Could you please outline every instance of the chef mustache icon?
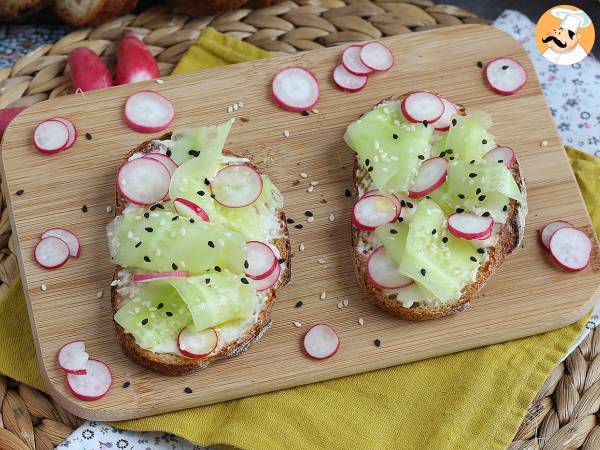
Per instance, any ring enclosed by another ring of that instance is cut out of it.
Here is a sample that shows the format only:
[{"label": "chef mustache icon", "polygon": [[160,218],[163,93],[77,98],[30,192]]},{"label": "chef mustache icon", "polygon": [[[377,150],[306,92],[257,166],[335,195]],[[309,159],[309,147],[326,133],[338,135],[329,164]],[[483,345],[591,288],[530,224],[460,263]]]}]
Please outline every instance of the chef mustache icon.
[{"label": "chef mustache icon", "polygon": [[561,48],[565,48],[567,44],[566,43],[566,42],[561,41],[557,38],[554,36],[550,35],[542,39],[543,44],[544,43],[547,43],[551,41],[553,41],[557,46]]}]

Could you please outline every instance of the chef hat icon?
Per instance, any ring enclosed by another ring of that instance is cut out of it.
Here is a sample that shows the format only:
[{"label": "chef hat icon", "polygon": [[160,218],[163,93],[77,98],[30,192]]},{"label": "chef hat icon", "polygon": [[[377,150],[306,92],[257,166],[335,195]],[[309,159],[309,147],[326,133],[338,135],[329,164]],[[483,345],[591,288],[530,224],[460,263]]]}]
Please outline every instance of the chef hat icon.
[{"label": "chef hat icon", "polygon": [[580,10],[573,10],[565,8],[554,8],[551,10],[551,14],[561,20],[560,28],[570,30],[573,32],[577,32],[579,28],[584,28],[588,27],[591,23],[591,19],[584,11]]}]

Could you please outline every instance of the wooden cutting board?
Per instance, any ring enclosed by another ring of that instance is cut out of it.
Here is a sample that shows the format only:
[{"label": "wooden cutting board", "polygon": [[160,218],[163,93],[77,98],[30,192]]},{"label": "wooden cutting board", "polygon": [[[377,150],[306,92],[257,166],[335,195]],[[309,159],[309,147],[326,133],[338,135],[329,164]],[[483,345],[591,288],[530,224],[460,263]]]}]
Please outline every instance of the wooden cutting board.
[{"label": "wooden cutting board", "polygon": [[[331,72],[340,56],[341,48],[332,48],[210,70],[201,73],[164,78],[164,84],[149,82],[53,99],[28,108],[11,125],[3,141],[3,182],[19,252],[19,262],[42,373],[50,393],[67,409],[81,417],[97,420],[126,419],[207,404],[367,371],[513,339],[567,325],[582,317],[598,296],[599,270],[597,243],[593,267],[572,275],[556,268],[537,240],[538,228],[558,217],[591,230],[588,216],[533,69],[524,49],[508,35],[491,27],[469,25],[399,36],[383,40],[395,54],[395,66],[389,72],[372,76],[363,92],[346,94],[331,85]],[[150,372],[128,360],[120,350],[112,324],[109,290],[113,268],[109,262],[105,226],[113,217],[115,173],[123,155],[142,141],[153,137],[128,130],[121,118],[125,97],[142,89],[157,89],[174,103],[177,114],[173,127],[216,124],[237,117],[227,147],[252,159],[284,193],[287,215],[303,225],[303,229],[289,228],[295,250],[292,280],[275,302],[272,329],[246,353],[189,376],[175,378]],[[360,296],[351,261],[349,211],[354,201],[343,194],[351,186],[353,154],[341,140],[346,126],[383,98],[417,89],[433,90],[471,109],[491,113],[498,142],[516,148],[526,178],[529,201],[525,246],[511,255],[467,311],[444,319],[420,323],[406,323],[382,313]],[[54,361],[58,347],[74,339],[85,339],[89,354],[109,364],[114,377],[112,390],[100,402],[79,402],[66,390],[65,376]],[[281,110],[270,100],[270,81],[280,68],[297,64],[311,69],[321,82],[321,98],[316,112],[306,116]],[[72,229],[82,239],[82,256],[53,271],[42,270],[34,262],[31,255],[41,233],[52,226]],[[524,65],[530,78],[525,88],[514,96],[496,96],[485,86],[477,62],[502,56],[511,56]],[[72,149],[56,156],[42,156],[30,145],[34,125],[56,114],[73,120],[79,131],[79,139]],[[323,361],[308,360],[300,351],[301,336],[314,323],[329,323],[338,330],[342,345],[336,357]],[[245,106],[229,114],[228,105],[242,101]],[[313,211],[315,221],[307,224],[304,211]],[[319,182],[312,193],[307,192],[310,181]],[[306,251],[296,251],[302,242]],[[345,299],[348,307],[337,307]]]}]

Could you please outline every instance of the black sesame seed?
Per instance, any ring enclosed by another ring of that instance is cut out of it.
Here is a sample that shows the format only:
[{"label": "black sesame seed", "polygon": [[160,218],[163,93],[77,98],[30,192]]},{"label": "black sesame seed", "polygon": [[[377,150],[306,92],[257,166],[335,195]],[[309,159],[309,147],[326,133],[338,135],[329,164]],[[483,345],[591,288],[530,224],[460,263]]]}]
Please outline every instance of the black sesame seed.
[{"label": "black sesame seed", "polygon": [[125,381],[127,382],[124,382],[122,386],[123,388],[127,388],[129,387],[131,383],[129,381]]},{"label": "black sesame seed", "polygon": [[470,260],[473,262],[477,262],[477,261],[476,257],[472,256],[471,255]]},{"label": "black sesame seed", "polygon": [[205,191],[200,190],[198,192],[197,190],[197,194],[200,196],[204,196],[205,195]]},{"label": "black sesame seed", "polygon": [[487,140],[485,139],[483,139],[482,142],[482,144],[485,144],[483,145],[487,144]]},{"label": "black sesame seed", "polygon": [[464,209],[460,208],[457,208],[456,210],[456,214],[457,213],[459,214],[464,212]]},{"label": "black sesame seed", "polygon": [[485,252],[485,250],[481,248],[476,251],[480,254],[484,254]]},{"label": "black sesame seed", "polygon": [[192,218],[190,218],[189,221],[191,224],[195,223],[195,220]]},{"label": "black sesame seed", "polygon": [[448,242],[448,238],[447,237],[443,237],[442,240],[443,243],[447,243]]},{"label": "black sesame seed", "polygon": [[461,199],[465,199],[465,195],[463,194],[458,194],[458,197]]},{"label": "black sesame seed", "polygon": [[426,197],[425,195],[425,198],[431,200],[431,198],[428,194]]},{"label": "black sesame seed", "polygon": [[450,159],[448,160],[452,160],[456,159],[452,156],[448,158]]},{"label": "black sesame seed", "polygon": [[302,229],[303,227],[303,225],[302,224],[298,224],[294,226],[296,229]]},{"label": "black sesame seed", "polygon": [[501,159],[496,162],[500,163],[504,163],[504,160]]},{"label": "black sesame seed", "polygon": [[292,224],[296,222],[291,218],[287,218],[286,221],[288,224]]},{"label": "black sesame seed", "polygon": [[350,190],[346,189],[344,193],[345,197],[351,197],[351,195],[352,195]]},{"label": "black sesame seed", "polygon": [[216,265],[214,268],[215,271],[217,272],[221,272],[222,270],[220,266]]},{"label": "black sesame seed", "polygon": [[167,314],[165,315],[169,317],[173,316],[173,313],[169,311],[168,311],[164,314]]},{"label": "black sesame seed", "polygon": [[200,151],[193,150],[189,150],[188,153],[190,155],[194,157],[198,157],[200,155]]},{"label": "black sesame seed", "polygon": [[486,197],[486,195],[480,195],[478,198],[479,201],[484,201]]},{"label": "black sesame seed", "polygon": [[149,232],[153,232],[153,228],[151,227],[147,227],[146,226],[145,231]]},{"label": "black sesame seed", "polygon": [[425,127],[427,127],[429,123],[427,120],[423,120],[422,123],[424,126]]},{"label": "black sesame seed", "polygon": [[504,205],[503,207],[503,211],[506,212],[508,209],[508,205]]},{"label": "black sesame seed", "polygon": [[406,206],[406,204],[405,200],[401,200],[401,206],[404,207]]},{"label": "black sesame seed", "polygon": [[306,217],[313,217],[313,213],[310,211],[305,211],[305,213],[304,213]]},{"label": "black sesame seed", "polygon": [[166,156],[171,157],[172,153],[173,152],[169,149],[167,149],[166,154]]},{"label": "black sesame seed", "polygon": [[157,309],[162,309],[164,307],[164,303],[160,302],[157,306]]},{"label": "black sesame seed", "polygon": [[284,258],[279,258],[278,261],[279,264],[282,264],[286,262],[286,259]]},{"label": "black sesame seed", "polygon": [[503,65],[502,68],[502,70],[506,70],[510,67],[507,65]]},{"label": "black sesame seed", "polygon": [[149,209],[151,210],[149,211],[154,211],[156,209],[156,205],[152,205]]},{"label": "black sesame seed", "polygon": [[193,392],[191,388],[190,387],[186,387],[184,390],[185,393],[190,394]]},{"label": "black sesame seed", "polygon": [[213,242],[212,241],[208,241],[208,243],[207,243],[210,248],[214,248],[215,246]]},{"label": "black sesame seed", "polygon": [[469,173],[469,177],[472,178],[477,177],[477,173]]},{"label": "black sesame seed", "polygon": [[470,164],[474,164],[475,162],[475,160],[471,160],[470,163]]},{"label": "black sesame seed", "polygon": [[393,136],[392,134],[393,139],[398,139],[398,135],[394,133]]},{"label": "black sesame seed", "polygon": [[249,264],[247,260],[245,260],[244,263],[244,268],[247,269],[249,268]]},{"label": "black sesame seed", "polygon": [[204,184],[207,186],[211,185],[210,184],[209,180],[206,178],[204,180]]},{"label": "black sesame seed", "polygon": [[306,117],[307,115],[308,117],[309,113],[308,111],[303,111],[302,110],[301,115]]},{"label": "black sesame seed", "polygon": [[435,230],[434,228],[431,233],[433,235],[435,235],[437,232],[436,228]]},{"label": "black sesame seed", "polygon": [[81,210],[84,214],[85,213],[88,211],[88,207],[84,204],[81,208]]},{"label": "black sesame seed", "polygon": [[147,212],[146,213],[145,211],[144,216],[147,220],[150,216],[151,215]]},{"label": "black sesame seed", "polygon": [[413,208],[413,204],[410,202],[406,202],[406,206],[409,208]]},{"label": "black sesame seed", "polygon": [[489,212],[485,212],[481,215],[484,217],[489,217],[490,215],[490,213]]},{"label": "black sesame seed", "polygon": [[175,272],[178,268],[177,264],[174,262],[173,262],[171,268],[172,266],[172,268]]},{"label": "black sesame seed", "polygon": [[216,196],[213,194],[211,194],[210,197],[214,199]]},{"label": "black sesame seed", "polygon": [[172,221],[178,220],[179,218],[179,216],[174,216],[172,219]]},{"label": "black sesame seed", "polygon": [[422,155],[418,155],[418,159],[423,160],[425,159],[425,156],[421,154]]},{"label": "black sesame seed", "polygon": [[135,243],[135,248],[139,248],[141,246],[142,242],[141,241],[139,242],[136,244]]},{"label": "black sesame seed", "polygon": [[164,210],[164,206],[161,204],[159,203],[154,206],[159,209]]},{"label": "black sesame seed", "polygon": [[247,284],[245,285],[249,284],[249,282],[247,278],[243,277],[242,277],[240,281],[244,284]]},{"label": "black sesame seed", "polygon": [[477,61],[477,63],[476,63],[479,68],[483,68],[483,63],[481,61]]},{"label": "black sesame seed", "polygon": [[452,119],[451,123],[452,123],[453,126],[456,126],[457,122],[456,119]]},{"label": "black sesame seed", "polygon": [[422,268],[420,271],[421,275],[424,276],[426,275],[426,269]]},{"label": "black sesame seed", "polygon": [[17,190],[15,194],[18,196],[22,195],[24,194],[24,190],[22,189],[18,190]]},{"label": "black sesame seed", "polygon": [[85,132],[85,137],[87,140],[91,140],[92,138],[92,134],[88,132],[86,134]]},{"label": "black sesame seed", "polygon": [[380,347],[381,346],[381,342],[380,339],[375,339],[374,341],[374,345],[377,347]]},{"label": "black sesame seed", "polygon": [[403,222],[404,218],[402,217],[400,217],[396,220],[400,223]]},{"label": "black sesame seed", "polygon": [[446,149],[445,152],[449,154],[453,154],[453,149]]},{"label": "black sesame seed", "polygon": [[399,232],[395,229],[394,228],[390,229],[390,234],[396,234]]},{"label": "black sesame seed", "polygon": [[303,304],[303,302],[302,301],[298,301],[295,305],[295,308],[300,308]]},{"label": "black sesame seed", "polygon": [[367,159],[365,159],[365,165],[368,166],[370,165],[370,161],[367,157]]},{"label": "black sesame seed", "polygon": [[151,262],[150,258],[148,256],[144,256],[144,261],[149,262],[147,263]]},{"label": "black sesame seed", "polygon": [[148,319],[146,318],[142,320],[141,323],[142,325],[146,325],[148,323]]},{"label": "black sesame seed", "polygon": [[440,151],[439,157],[444,157],[446,154],[445,150],[444,152],[443,150],[441,153]]},{"label": "black sesame seed", "polygon": [[211,280],[209,279],[211,278],[206,278],[205,281],[206,284],[209,284]]},{"label": "black sesame seed", "polygon": [[476,191],[476,195],[479,195],[481,192],[481,188],[477,188]]},{"label": "black sesame seed", "polygon": [[373,167],[372,166],[367,169],[368,172],[372,172],[373,171]]}]

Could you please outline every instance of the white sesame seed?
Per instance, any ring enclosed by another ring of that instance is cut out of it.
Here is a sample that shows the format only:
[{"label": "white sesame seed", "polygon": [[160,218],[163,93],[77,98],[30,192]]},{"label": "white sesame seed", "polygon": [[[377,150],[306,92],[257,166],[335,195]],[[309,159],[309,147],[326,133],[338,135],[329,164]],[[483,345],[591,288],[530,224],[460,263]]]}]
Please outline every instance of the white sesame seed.
[{"label": "white sesame seed", "polygon": [[549,144],[548,143],[546,140],[542,140],[544,141],[541,141],[540,146],[545,147]]},{"label": "white sesame seed", "polygon": [[131,239],[133,238],[133,234],[132,230],[129,230],[127,234],[128,238]]},{"label": "white sesame seed", "polygon": [[112,281],[110,285],[113,287],[117,285],[119,282],[120,281],[116,279]]},{"label": "white sesame seed", "polygon": [[340,300],[340,302],[338,302],[337,307],[338,309],[342,309],[343,308],[343,304]]},{"label": "white sesame seed", "polygon": [[244,107],[244,103],[243,101],[239,101],[238,104],[240,108],[243,108]]},{"label": "white sesame seed", "polygon": [[98,299],[102,298],[103,295],[103,291],[98,291],[96,296]]},{"label": "white sesame seed", "polygon": [[319,112],[319,110],[315,108],[314,107],[311,111],[315,114],[318,114]]},{"label": "white sesame seed", "polygon": [[164,84],[164,80],[160,79],[155,79],[155,83],[158,84]]},{"label": "white sesame seed", "polygon": [[348,307],[349,303],[349,300],[345,299],[344,298],[343,302],[342,302],[344,307]]},{"label": "white sesame seed", "polygon": [[308,174],[304,172],[302,172],[298,175],[300,175],[300,177],[305,179],[308,178]]},{"label": "white sesame seed", "polygon": [[312,181],[310,182],[311,186],[317,186],[319,183],[319,181]]},{"label": "white sesame seed", "polygon": [[161,256],[161,252],[160,249],[156,249],[156,252],[155,252],[157,256]]},{"label": "white sesame seed", "polygon": [[312,216],[310,217],[308,217],[307,220],[308,223],[312,223],[314,221],[314,217]]},{"label": "white sesame seed", "polygon": [[109,213],[113,212],[112,211],[112,207],[111,206],[107,206],[106,208],[106,212]]},{"label": "white sesame seed", "polygon": [[293,324],[296,328],[299,328],[303,325],[300,322],[296,321],[294,321]]},{"label": "white sesame seed", "polygon": [[40,287],[42,291],[46,291],[47,289],[47,285],[43,283],[42,283]]},{"label": "white sesame seed", "polygon": [[183,227],[180,231],[181,236],[185,236],[186,234],[186,229],[184,228]]},{"label": "white sesame seed", "polygon": [[323,300],[325,300],[327,296],[326,292],[324,290],[320,295],[320,299]]},{"label": "white sesame seed", "polygon": [[234,111],[237,111],[239,109],[239,105],[236,103],[235,102],[232,106]]},{"label": "white sesame seed", "polygon": [[330,214],[329,219],[330,222],[333,222],[335,220],[335,216],[332,212],[332,214]]},{"label": "white sesame seed", "polygon": [[307,188],[307,192],[311,193],[312,192],[314,191],[314,186],[310,185],[312,186],[310,186]]},{"label": "white sesame seed", "polygon": [[233,111],[233,106],[231,105],[230,104],[227,108],[228,113],[232,113]]},{"label": "white sesame seed", "polygon": [[290,136],[290,132],[288,130],[284,130],[283,133],[284,137],[288,138]]},{"label": "white sesame seed", "polygon": [[362,317],[358,319],[358,322],[360,326],[363,326],[364,324],[364,320]]},{"label": "white sesame seed", "polygon": [[322,257],[318,259],[318,263],[321,264],[325,264],[327,263],[327,259],[324,257]]},{"label": "white sesame seed", "polygon": [[302,241],[302,243],[300,243],[299,247],[299,251],[302,252],[305,250],[305,245]]}]

